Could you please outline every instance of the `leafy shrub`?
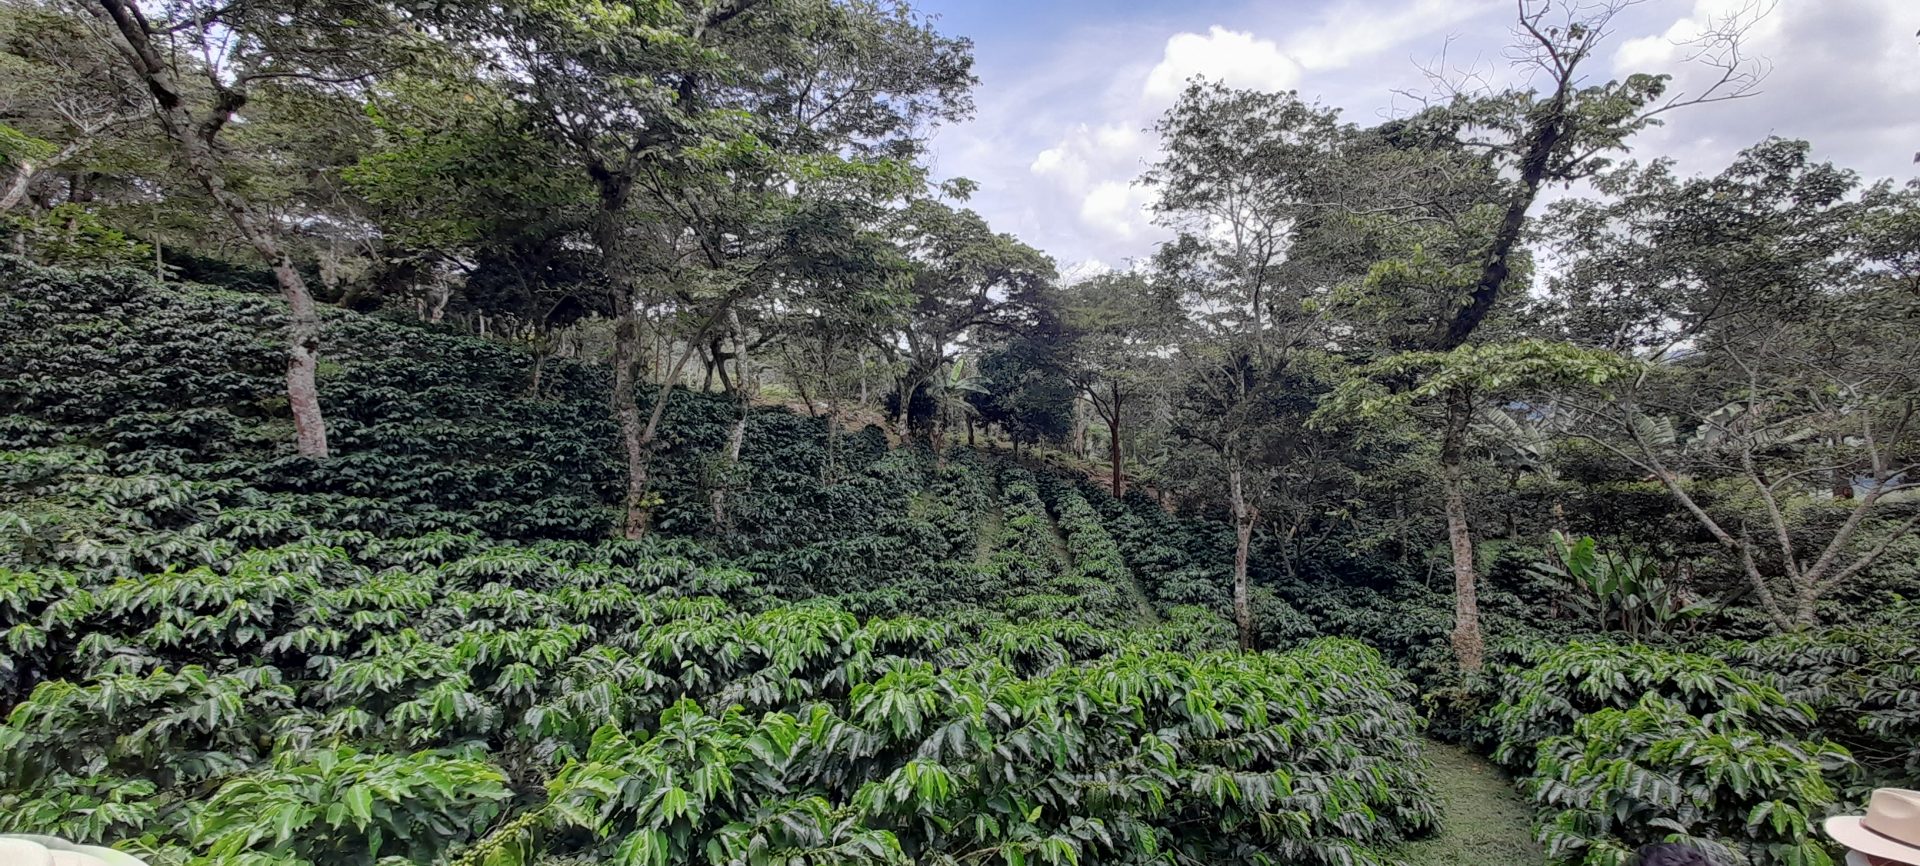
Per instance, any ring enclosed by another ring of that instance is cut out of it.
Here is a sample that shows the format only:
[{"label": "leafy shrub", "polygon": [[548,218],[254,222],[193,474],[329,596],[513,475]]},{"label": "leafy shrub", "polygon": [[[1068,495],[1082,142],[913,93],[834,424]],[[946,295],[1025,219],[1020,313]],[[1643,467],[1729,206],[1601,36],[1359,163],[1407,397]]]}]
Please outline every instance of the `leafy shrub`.
[{"label": "leafy shrub", "polygon": [[1128,564],[1141,579],[1152,601],[1161,609],[1182,605],[1205,607],[1225,616],[1230,613],[1232,529],[1223,523],[1183,519],[1167,513],[1159,503],[1135,489],[1122,500],[1100,497],[1106,528]]},{"label": "leafy shrub", "polygon": [[1544,811],[1540,836],[1552,860],[1589,866],[1627,866],[1640,846],[1657,841],[1677,841],[1720,852],[1723,860],[1787,866],[1824,866],[1831,863],[1815,825],[1836,801],[1823,773],[1847,760],[1844,749],[1825,743],[1808,743],[1757,732],[1729,714],[1695,715],[1678,701],[1650,694],[1629,709],[1607,708],[1578,719],[1571,733],[1550,738],[1539,745],[1536,773],[1526,784]]},{"label": "leafy shrub", "polygon": [[269,766],[227,781],[192,819],[192,839],[217,862],[288,857],[300,862],[372,864],[386,857],[403,857],[416,862],[431,860],[447,843],[475,836],[489,824],[508,795],[501,772],[481,761],[429,754],[399,755],[361,752],[350,747],[278,754]]},{"label": "leafy shrub", "polygon": [[1600,631],[1616,630],[1639,636],[1661,633],[1702,612],[1701,606],[1687,603],[1684,589],[1655,558],[1639,551],[1600,551],[1590,535],[1571,542],[1555,530],[1550,539],[1554,554],[1553,561],[1534,564],[1533,571],[1567,590],[1558,599]]},{"label": "leafy shrub", "polygon": [[1034,485],[1031,474],[1022,469],[1009,467],[1002,472],[1002,519],[999,533],[993,544],[993,552],[986,568],[989,578],[998,589],[996,595],[1012,596],[1044,589],[1046,585],[1064,566],[1055,548],[1055,537],[1051,520]]},{"label": "leafy shrub", "polygon": [[1053,508],[1075,575],[1087,585],[1082,594],[1097,599],[1096,605],[1118,625],[1128,620],[1149,621],[1155,616],[1152,606],[1141,595],[1134,577],[1117,544],[1102,522],[1100,516],[1076,488],[1050,476],[1047,497]]},{"label": "leafy shrub", "polygon": [[[902,664],[851,691],[843,714],[821,705],[799,716],[774,711],[755,719],[737,707],[715,715],[686,700],[667,710],[653,739],[637,740],[612,727],[600,729],[585,761],[566,768],[551,785],[549,809],[561,824],[586,828],[625,858],[654,863],[731,858],[752,850],[778,860],[825,858],[837,862],[959,863],[987,851],[1003,862],[1213,862],[1263,859],[1308,863],[1383,862],[1369,847],[1435,822],[1430,804],[1401,794],[1419,782],[1394,762],[1413,755],[1375,753],[1387,732],[1410,733],[1413,721],[1404,710],[1378,717],[1373,678],[1386,674],[1376,655],[1353,644],[1322,644],[1290,657],[1122,653],[1085,666],[1063,666],[1025,684],[992,665],[963,672]],[[1323,742],[1310,748],[1327,769],[1306,771],[1297,758],[1305,739]]]},{"label": "leafy shrub", "polygon": [[1488,715],[1485,731],[1497,740],[1496,759],[1515,769],[1541,810],[1540,838],[1554,862],[1599,866],[1625,866],[1640,845],[1665,839],[1716,849],[1741,862],[1803,866],[1830,862],[1812,826],[1836,803],[1828,778],[1852,765],[1845,749],[1825,741],[1803,739],[1813,721],[1811,710],[1765,682],[1710,656],[1599,642],[1576,642],[1564,647],[1534,646],[1490,674],[1495,693],[1507,696]]},{"label": "leafy shrub", "polygon": [[1717,650],[1752,677],[1773,682],[1789,697],[1814,709],[1813,733],[1844,745],[1867,773],[1850,790],[1851,799],[1863,800],[1865,791],[1877,786],[1910,787],[1920,785],[1920,634],[1912,626],[1920,617],[1920,607],[1910,602],[1893,606],[1881,624],[1848,625],[1784,634],[1749,643],[1728,645]]},{"label": "leafy shrub", "polygon": [[[989,850],[1002,860],[1130,862],[1245,861],[1381,864],[1383,846],[1432,826],[1408,684],[1373,651],[1349,642],[1314,643],[1284,655],[1223,654],[1187,616],[1154,631],[1117,633],[1090,625],[1111,585],[1040,562],[1025,597],[941,620],[860,618],[829,604],[771,604],[757,580],[682,542],[512,544],[446,529],[408,539],[356,529],[318,530],[283,506],[285,497],[232,482],[191,482],[161,473],[114,476],[99,453],[68,449],[0,454],[9,511],[49,516],[0,533],[0,625],[15,704],[0,725],[0,795],[6,829],[120,841],[168,862],[425,862],[467,851],[492,863],[554,855],[672,862],[752,851],[815,859],[956,862]],[[1021,517],[1008,546],[1026,560],[1055,556],[1055,534],[1031,482],[1009,470],[1007,507]],[[894,454],[875,462],[877,477],[925,472],[924,455]],[[961,465],[948,496],[979,502]],[[54,515],[89,515],[61,532]]]},{"label": "leafy shrub", "polygon": [[1656,695],[1676,702],[1689,713],[1783,737],[1807,730],[1812,721],[1811,708],[1790,700],[1775,687],[1743,673],[1720,659],[1700,654],[1664,651],[1643,645],[1577,641],[1564,646],[1533,645],[1524,650],[1514,662],[1490,673],[1494,693],[1506,697],[1490,712],[1490,735],[1498,745],[1495,760],[1523,772],[1533,767],[1535,748],[1547,739],[1572,733],[1579,719],[1603,709],[1625,710],[1635,706],[1644,695]]}]

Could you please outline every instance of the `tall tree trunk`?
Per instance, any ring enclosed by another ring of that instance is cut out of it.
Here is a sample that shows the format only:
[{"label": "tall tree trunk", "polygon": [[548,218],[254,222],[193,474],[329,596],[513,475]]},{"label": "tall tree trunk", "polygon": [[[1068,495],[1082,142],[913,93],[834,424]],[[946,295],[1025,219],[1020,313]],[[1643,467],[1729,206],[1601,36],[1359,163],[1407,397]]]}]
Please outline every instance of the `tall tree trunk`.
[{"label": "tall tree trunk", "polygon": [[1468,519],[1463,461],[1464,441],[1471,415],[1471,400],[1467,395],[1456,393],[1448,397],[1448,414],[1441,456],[1441,467],[1447,527],[1455,589],[1456,620],[1452,635],[1452,644],[1458,664],[1465,671],[1479,671],[1484,661],[1484,644],[1477,601],[1477,578],[1474,550]]},{"label": "tall tree trunk", "polygon": [[1085,459],[1089,453],[1088,440],[1087,401],[1076,392],[1072,405],[1072,419],[1070,437],[1070,446],[1075,459]]},{"label": "tall tree trunk", "polygon": [[840,458],[840,440],[841,436],[838,415],[838,392],[829,391],[826,420],[826,453],[821,465],[821,480],[823,484],[831,483],[839,478],[838,465]]},{"label": "tall tree trunk", "polygon": [[[624,499],[625,511],[622,527],[624,537],[631,540],[642,537],[646,529],[650,505],[647,501],[649,481],[648,472],[649,442],[637,402],[636,368],[639,345],[639,325],[631,298],[626,298],[616,320],[613,361],[614,371],[613,393],[615,413],[621,432],[623,449],[628,469],[628,476]],[[665,404],[667,384],[663,383],[655,397],[656,406]]]},{"label": "tall tree trunk", "polygon": [[726,498],[739,463],[743,447],[747,416],[746,407],[743,400],[741,410],[730,431],[723,473],[710,496],[714,526],[719,529],[727,524]]},{"label": "tall tree trunk", "polygon": [[286,385],[295,425],[297,451],[304,456],[324,459],[329,453],[326,429],[318,396],[316,379],[321,329],[313,299],[289,260],[282,256],[273,269],[290,309],[288,367],[286,377]]},{"label": "tall tree trunk", "polygon": [[1109,445],[1113,496],[1117,498],[1124,496],[1125,488],[1124,464],[1122,454],[1122,399],[1117,382],[1111,384],[1111,415],[1109,419],[1110,435]]},{"label": "tall tree trunk", "polygon": [[[619,364],[623,352],[630,359],[637,357],[639,349],[638,336],[629,337],[626,349],[621,348],[621,327],[616,327],[616,366],[615,401],[629,470],[622,533],[629,541],[645,537],[655,503],[651,501],[650,480],[650,463],[669,398],[699,346],[699,340],[731,303],[723,302],[722,308],[714,312],[688,340],[657,388],[651,409],[644,424],[640,423],[632,362]],[[628,331],[638,334],[637,314],[629,302],[623,310],[623,319],[631,323]]]},{"label": "tall tree trunk", "polygon": [[1243,470],[1237,463],[1229,469],[1229,492],[1236,537],[1234,569],[1233,602],[1234,617],[1237,628],[1239,649],[1250,652],[1254,645],[1254,623],[1250,599],[1249,575],[1250,542],[1258,511],[1249,502],[1245,492]]},{"label": "tall tree trunk", "polygon": [[1793,630],[1800,631],[1813,628],[1818,624],[1817,604],[1820,594],[1816,588],[1810,585],[1801,587],[1795,606],[1793,626]]},{"label": "tall tree trunk", "polygon": [[1458,466],[1444,467],[1445,479],[1446,515],[1455,587],[1456,622],[1452,634],[1452,644],[1458,663],[1463,670],[1474,671],[1482,667],[1484,656],[1484,641],[1480,627],[1477,600],[1477,581],[1473,544],[1467,519],[1463,475]]},{"label": "tall tree trunk", "polygon": [[182,164],[222,210],[239,233],[271,267],[289,311],[286,387],[295,426],[297,452],[306,457],[323,458],[329,454],[325,425],[317,393],[316,376],[321,330],[311,293],[270,230],[243,196],[228,189],[212,143],[231,115],[244,105],[245,95],[221,87],[213,114],[197,124],[170,67],[151,41],[147,21],[135,5],[121,0],[99,0],[100,14],[122,35],[124,43],[115,45],[153,94],[157,119],[176,149]]},{"label": "tall tree trunk", "polygon": [[540,399],[542,395],[544,368],[550,359],[558,356],[561,350],[562,340],[558,332],[549,332],[547,336],[538,340],[538,352],[531,374],[528,397],[532,399]]},{"label": "tall tree trunk", "polygon": [[1568,111],[1570,82],[1562,81],[1552,97],[1530,118],[1518,160],[1518,185],[1510,192],[1502,218],[1482,259],[1482,267],[1466,304],[1458,308],[1451,318],[1439,321],[1431,342],[1432,348],[1444,351],[1462,346],[1490,312],[1511,272],[1511,256],[1524,237],[1525,216],[1536,200],[1550,170],[1552,155],[1569,131]]},{"label": "tall tree trunk", "polygon": [[445,311],[450,301],[451,295],[451,286],[445,282],[443,278],[436,274],[431,295],[432,304],[427,319],[431,324],[440,324],[444,319]]},{"label": "tall tree trunk", "polygon": [[[748,344],[736,310],[729,309],[728,316],[730,329],[736,341],[737,350],[734,355],[738,382],[734,390],[738,404],[738,413],[730,432],[723,471],[710,496],[714,526],[718,528],[726,525],[726,500],[730,485],[739,465],[750,406],[747,363]],[[717,350],[720,342],[717,338],[714,344]]]}]

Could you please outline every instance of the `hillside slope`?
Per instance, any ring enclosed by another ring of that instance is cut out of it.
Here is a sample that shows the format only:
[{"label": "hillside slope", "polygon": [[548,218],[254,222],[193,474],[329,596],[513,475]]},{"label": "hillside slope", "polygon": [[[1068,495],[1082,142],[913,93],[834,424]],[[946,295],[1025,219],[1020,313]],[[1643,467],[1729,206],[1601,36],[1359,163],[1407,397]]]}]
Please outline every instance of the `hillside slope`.
[{"label": "hillside slope", "polygon": [[[0,695],[0,829],[111,843],[160,863],[291,864],[647,862],[964,863],[1073,863],[1275,862],[1385,866],[1391,847],[1436,825],[1409,683],[1371,647],[1328,639],[1273,653],[1226,652],[1224,622],[1203,607],[1143,611],[1122,551],[1147,519],[1186,529],[1151,503],[1113,501],[987,454],[890,449],[876,431],[848,438],[842,469],[824,473],[824,426],[782,410],[755,414],[732,526],[706,521],[700,470],[731,405],[695,394],[675,396],[661,531],[641,543],[606,539],[616,478],[601,375],[588,365],[549,364],[550,393],[527,394],[532,359],[506,346],[357,314],[330,314],[323,388],[341,455],[320,463],[291,456],[276,394],[275,302],[256,294],[153,284],[132,273],[70,273],[0,263]],[[1197,583],[1157,601],[1204,601]]]},{"label": "hillside slope", "polygon": [[[443,532],[503,541],[599,540],[608,537],[622,476],[604,366],[557,359],[540,365],[540,391],[534,394],[535,355],[508,345],[402,321],[329,310],[319,386],[337,455],[321,462],[293,455],[280,378],[278,301],[271,296],[194,286],[159,286],[138,273],[62,272],[3,260],[0,269],[7,300],[0,313],[0,443],[9,448],[90,448],[108,471],[169,473],[188,480],[240,484],[307,526],[402,538]],[[659,464],[659,544],[708,561],[726,560],[765,576],[782,596],[831,595],[873,612],[931,611],[950,601],[978,601],[980,577],[968,564],[984,513],[1000,494],[1001,460],[960,451],[943,460],[914,449],[890,450],[878,429],[840,435],[830,451],[825,422],[777,408],[753,412],[727,526],[714,526],[708,505],[710,456],[720,449],[736,409],[726,398],[682,390],[671,395]],[[1066,563],[1053,563],[1027,582],[1064,575]]]}]

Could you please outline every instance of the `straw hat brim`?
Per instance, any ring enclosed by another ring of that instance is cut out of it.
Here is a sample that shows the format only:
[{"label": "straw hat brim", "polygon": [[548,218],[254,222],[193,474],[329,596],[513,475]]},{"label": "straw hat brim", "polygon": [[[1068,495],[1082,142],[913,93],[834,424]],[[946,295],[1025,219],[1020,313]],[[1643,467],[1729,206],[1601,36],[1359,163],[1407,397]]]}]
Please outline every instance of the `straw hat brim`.
[{"label": "straw hat brim", "polygon": [[[77,844],[55,837],[36,834],[0,834],[0,839],[21,841],[40,845],[46,852],[79,855],[88,861],[106,866],[147,866],[142,860],[114,849],[98,846]],[[8,861],[0,859],[0,866],[7,866]]]},{"label": "straw hat brim", "polygon": [[1920,866],[1920,846],[1908,845],[1864,828],[1862,816],[1841,816],[1827,819],[1824,825],[1827,835],[1845,847],[1868,856],[1886,859],[1911,866]]}]

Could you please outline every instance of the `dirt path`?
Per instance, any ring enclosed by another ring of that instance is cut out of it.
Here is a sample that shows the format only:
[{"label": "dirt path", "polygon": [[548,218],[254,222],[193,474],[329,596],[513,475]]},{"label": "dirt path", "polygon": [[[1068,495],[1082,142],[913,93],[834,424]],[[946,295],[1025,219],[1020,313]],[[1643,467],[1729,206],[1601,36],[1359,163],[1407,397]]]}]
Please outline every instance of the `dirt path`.
[{"label": "dirt path", "polygon": [[1395,853],[1412,866],[1468,866],[1473,863],[1494,866],[1540,866],[1545,860],[1541,849],[1531,838],[1532,810],[1528,802],[1496,767],[1463,747],[1428,740],[1427,750],[1443,816],[1443,829],[1437,836],[1403,844]]}]

